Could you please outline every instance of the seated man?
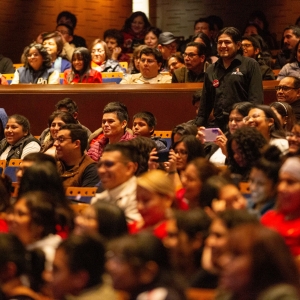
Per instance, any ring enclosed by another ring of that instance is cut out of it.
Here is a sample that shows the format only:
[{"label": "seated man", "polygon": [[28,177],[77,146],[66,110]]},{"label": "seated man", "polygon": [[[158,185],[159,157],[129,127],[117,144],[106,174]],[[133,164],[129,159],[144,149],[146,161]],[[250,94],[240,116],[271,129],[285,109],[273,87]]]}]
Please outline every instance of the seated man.
[{"label": "seated man", "polygon": [[10,74],[15,72],[15,70],[13,66],[13,62],[9,58],[5,57],[1,54],[0,55],[0,73],[5,74]]},{"label": "seated man", "polygon": [[105,282],[103,279],[105,268],[105,248],[100,238],[95,236],[82,236],[74,235],[64,241],[57,247],[53,265],[51,288],[53,294],[53,298],[59,300],[83,299],[87,300],[92,299],[117,299],[114,291],[110,284]]},{"label": "seated man", "polygon": [[134,84],[155,83],[171,83],[171,76],[167,75],[163,75],[159,73],[163,60],[162,54],[156,49],[147,47],[141,51],[139,56],[140,60],[140,73],[125,76],[119,84]]},{"label": "seated man", "polygon": [[185,66],[174,71],[172,79],[172,83],[198,82],[204,82],[204,68],[206,60],[206,46],[202,43],[191,42],[187,44],[187,46],[183,55],[184,56]]},{"label": "seated man", "polygon": [[113,144],[108,144],[105,148],[99,163],[98,166],[98,172],[102,185],[105,190],[101,193],[97,193],[90,203],[94,203],[97,201],[106,201],[115,204],[124,210],[127,222],[140,221],[142,218],[137,209],[136,192],[137,183],[134,175],[137,169],[137,164],[138,156],[136,148],[134,146],[127,143],[117,143]]},{"label": "seated man", "polygon": [[162,64],[162,68],[161,66],[162,71],[168,71],[168,64],[167,62],[168,60],[171,55],[176,53],[177,45],[177,41],[172,32],[162,32],[159,36],[158,45],[157,49],[161,52],[163,59]]},{"label": "seated man", "polygon": [[132,130],[134,135],[138,136],[142,136],[153,139],[157,147],[157,151],[163,151],[167,150],[167,143],[164,141],[159,137],[154,137],[153,135],[157,122],[155,117],[151,112],[143,111],[145,112],[140,112],[134,115],[133,118],[133,126]]},{"label": "seated man", "polygon": [[67,124],[62,126],[58,132],[54,145],[56,148],[56,154],[58,159],[57,166],[62,178],[64,187],[95,187],[99,182],[96,164],[90,157],[85,154],[88,139],[86,131],[78,124]]}]

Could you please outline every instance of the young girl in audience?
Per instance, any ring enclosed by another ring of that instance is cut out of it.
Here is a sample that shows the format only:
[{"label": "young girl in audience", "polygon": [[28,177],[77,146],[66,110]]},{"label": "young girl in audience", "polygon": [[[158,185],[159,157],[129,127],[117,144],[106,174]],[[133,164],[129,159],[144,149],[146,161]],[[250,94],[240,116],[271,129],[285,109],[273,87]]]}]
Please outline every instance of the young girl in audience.
[{"label": "young girl in audience", "polygon": [[8,163],[11,158],[18,159],[23,159],[27,154],[41,151],[40,150],[40,144],[38,140],[31,135],[30,130],[30,125],[28,119],[21,115],[16,114],[9,117],[4,130],[5,138],[1,140],[0,145],[0,159],[5,159]]},{"label": "young girl in audience", "polygon": [[63,51],[64,43],[61,35],[57,32],[52,32],[42,35],[42,38],[43,36],[42,44],[47,51],[51,57],[52,65],[52,67],[60,73],[62,73],[66,70],[71,68],[71,64],[68,60],[61,57],[62,51]]},{"label": "young girl in audience", "polygon": [[64,84],[79,83],[102,83],[102,78],[101,73],[91,68],[91,55],[88,49],[83,47],[79,47],[74,50],[72,57],[72,69],[64,71]]},{"label": "young girl in audience", "polygon": [[168,217],[175,193],[175,189],[174,184],[170,178],[169,178],[167,173],[161,170],[154,170],[147,172],[137,178],[137,205],[139,212],[143,218],[143,224],[131,224],[130,229],[132,233],[145,229],[153,231],[154,235],[162,239],[166,236],[166,221]]},{"label": "young girl in audience", "polygon": [[295,263],[291,254],[282,237],[277,233],[258,224],[246,224],[234,228],[229,234],[227,245],[227,251],[222,258],[222,270],[219,283],[219,292],[215,299],[218,300],[248,300],[268,299],[272,300],[279,299],[289,299],[294,300],[299,299],[299,275]]},{"label": "young girl in audience", "polygon": [[131,300],[143,299],[180,300],[186,299],[184,293],[182,286],[182,281],[175,277],[169,262],[166,249],[158,238],[149,233],[140,233],[138,234],[125,236],[112,241],[108,247],[106,268],[111,277],[113,285],[115,289],[124,291],[128,293]]},{"label": "young girl in audience", "polygon": [[92,69],[96,70],[99,72],[124,72],[124,71],[117,60],[109,59],[109,50],[106,43],[100,39],[95,39],[97,40],[94,40],[90,49],[91,51],[91,56],[92,60],[91,65]]},{"label": "young girl in audience", "polygon": [[280,233],[284,238],[291,251],[294,256],[300,256],[300,233],[299,229],[300,223],[300,157],[291,157],[284,162],[279,173],[279,181],[277,189],[277,196],[276,209],[268,211],[261,219],[262,224],[266,226],[274,229]]},{"label": "young girl in audience", "polygon": [[292,156],[299,155],[300,153],[300,122],[297,122],[293,127],[291,131],[292,132],[287,132],[287,138],[289,145],[289,149],[287,155],[288,156]]},{"label": "young girl in audience", "polygon": [[22,84],[26,83],[37,84],[59,84],[59,72],[52,68],[52,62],[51,57],[48,53],[46,48],[44,48],[41,44],[33,43],[26,47],[23,53],[24,61],[24,67],[21,67],[16,70],[11,84]]},{"label": "young girl in audience", "polygon": [[282,102],[276,101],[278,102],[274,102],[269,105],[272,108],[276,115],[284,131],[289,132],[291,131],[294,124],[296,122],[295,115],[291,106],[286,102]]}]

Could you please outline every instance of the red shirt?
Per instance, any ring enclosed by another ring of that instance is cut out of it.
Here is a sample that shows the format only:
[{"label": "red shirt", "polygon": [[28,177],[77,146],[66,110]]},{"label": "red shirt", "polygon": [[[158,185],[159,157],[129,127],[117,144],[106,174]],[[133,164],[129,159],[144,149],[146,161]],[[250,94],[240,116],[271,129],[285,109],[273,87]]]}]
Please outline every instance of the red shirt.
[{"label": "red shirt", "polygon": [[81,81],[79,74],[76,74],[71,82],[69,82],[69,78],[72,71],[73,70],[69,69],[64,71],[64,80],[63,84],[76,83],[102,83],[102,77],[101,73],[93,69],[90,69],[88,75],[86,74],[85,73]]}]

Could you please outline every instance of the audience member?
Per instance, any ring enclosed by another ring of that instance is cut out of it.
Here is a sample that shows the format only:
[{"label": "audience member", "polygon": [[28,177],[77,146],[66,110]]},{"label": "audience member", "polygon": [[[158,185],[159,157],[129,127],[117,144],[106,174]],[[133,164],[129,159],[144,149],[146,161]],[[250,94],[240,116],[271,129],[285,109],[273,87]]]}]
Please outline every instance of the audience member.
[{"label": "audience member", "polygon": [[133,53],[131,61],[129,66],[128,73],[131,74],[135,74],[140,73],[140,51],[148,47],[145,45],[141,45],[137,47],[136,47]]},{"label": "audience member", "polygon": [[[64,24],[66,24],[72,27],[73,31],[75,29],[77,24],[77,20],[76,16],[72,13],[68,11],[63,11],[59,13],[56,20],[57,25]],[[77,47],[86,47],[86,43],[85,39],[79,36],[75,35],[72,34],[73,40],[72,38],[72,43]]]},{"label": "audience member", "polygon": [[98,233],[99,234],[108,241],[126,234],[128,233],[126,218],[124,212],[121,208],[114,204],[106,202],[101,201],[97,201],[97,202],[89,206],[85,209],[76,217],[75,222],[74,234],[81,235],[94,234]]},{"label": "audience member", "polygon": [[115,289],[124,291],[129,293],[130,299],[149,299],[149,298],[165,300],[169,299],[178,300],[186,299],[184,293],[181,281],[177,278],[173,272],[168,259],[167,252],[161,241],[154,236],[148,233],[140,233],[135,235],[130,235],[119,238],[112,242],[107,253],[107,269],[112,279],[113,285]]},{"label": "audience member", "polygon": [[147,31],[145,35],[144,42],[144,44],[148,47],[153,48],[157,48],[158,44],[159,36],[162,32],[159,28],[155,27],[150,27]]},{"label": "audience member", "polygon": [[289,76],[280,80],[279,85],[275,87],[276,91],[277,101],[281,102],[285,102],[291,105],[297,121],[300,121],[300,78],[296,77]]},{"label": "audience member", "polygon": [[234,228],[229,234],[227,245],[227,251],[221,259],[223,261],[222,266],[222,270],[218,287],[219,291],[215,299],[226,299],[230,300],[235,299],[289,299],[294,300],[299,299],[299,283],[298,278],[299,276],[296,265],[288,248],[279,234],[258,224],[247,224]]},{"label": "audience member", "polygon": [[2,139],[0,143],[0,159],[5,159],[8,163],[10,159],[23,159],[27,154],[40,151],[40,144],[38,140],[30,133],[30,125],[28,119],[23,116],[16,114],[9,116],[4,130],[5,138]]},{"label": "audience member", "polygon": [[144,44],[144,40],[147,29],[151,26],[149,21],[147,17],[144,12],[139,11],[135,11],[137,12],[132,13],[130,17],[126,20],[123,26],[122,31],[124,38],[124,44],[123,46],[126,53],[132,53],[134,49],[138,46],[142,44]]},{"label": "audience member", "polygon": [[96,70],[99,72],[123,72],[122,68],[119,64],[118,60],[117,60],[113,58],[109,58],[109,50],[105,42],[100,39],[95,39],[97,40],[94,40],[90,48],[91,52],[91,56],[92,60],[91,65],[92,69]]},{"label": "audience member", "polygon": [[270,106],[264,105],[256,105],[248,111],[248,116],[244,118],[244,123],[245,121],[246,126],[256,128],[264,137],[269,144],[277,146],[284,155],[288,148],[288,143],[286,137],[279,120],[274,112]]},{"label": "audience member", "polygon": [[137,169],[137,151],[134,146],[131,146],[127,143],[112,143],[114,144],[109,144],[105,147],[101,158],[98,165],[98,172],[101,182],[101,183],[105,190],[101,193],[96,193],[95,197],[92,198],[92,203],[99,201],[106,201],[119,206],[124,212],[128,223],[135,221],[141,221],[142,218],[137,209],[136,192],[136,178],[134,175]]},{"label": "audience member", "polygon": [[73,53],[72,58],[72,69],[66,70],[64,73],[64,84],[85,83],[102,83],[102,78],[101,73],[91,68],[91,55],[88,49],[82,47],[80,48],[76,48]]},{"label": "audience member", "polygon": [[161,52],[163,60],[162,63],[162,70],[164,71],[168,71],[167,61],[168,59],[171,55],[176,53],[177,45],[177,41],[173,33],[169,32],[162,32],[159,36],[158,45],[157,49]]},{"label": "audience member", "polygon": [[97,171],[96,164],[88,155],[84,154],[87,147],[88,138],[85,130],[78,124],[66,124],[61,127],[57,134],[54,144],[56,148],[56,155],[58,159],[57,166],[65,187],[75,186],[76,187],[95,187],[99,182]]},{"label": "audience member", "polygon": [[105,42],[108,48],[109,54],[108,58],[119,61],[120,62],[127,62],[129,66],[130,60],[130,56],[124,53],[123,52],[122,48],[124,43],[124,39],[123,35],[119,30],[115,29],[109,29],[104,32],[103,39]]},{"label": "audience member", "polygon": [[195,42],[204,44],[206,47],[206,51],[205,55],[206,57],[206,61],[209,63],[213,63],[217,61],[218,57],[214,56],[212,56],[212,52],[211,41],[208,36],[204,33],[203,32],[199,32],[199,33],[192,37],[192,42]]},{"label": "audience member", "polygon": [[74,43],[72,43],[74,37],[73,32],[73,27],[67,24],[58,24],[56,27],[55,31],[59,33],[61,35],[63,43],[63,55],[70,61],[72,60],[72,56],[74,51],[76,47]]},{"label": "audience member", "polygon": [[243,38],[242,36],[242,41],[241,45],[243,52],[243,56],[252,58],[256,60],[259,64],[260,69],[262,76],[262,80],[275,80],[275,75],[271,68],[268,66],[262,58],[261,54],[262,50],[260,46],[260,44],[256,36],[244,36]]},{"label": "audience member", "polygon": [[268,210],[273,209],[275,202],[276,194],[276,190],[278,182],[278,175],[281,164],[280,158],[281,154],[280,150],[276,146],[271,146],[266,150],[265,150],[262,157],[254,163],[249,176],[249,188],[251,195],[251,201],[252,209],[260,216],[264,215]]},{"label": "audience member", "polygon": [[163,62],[162,54],[156,49],[147,47],[141,50],[140,54],[139,65],[140,69],[140,73],[125,76],[119,84],[143,84],[148,83],[146,84],[153,83],[171,83],[171,76],[167,75],[163,75],[159,73]]},{"label": "audience member", "polygon": [[52,62],[51,57],[48,53],[46,49],[40,44],[32,43],[24,49],[23,55],[24,59],[24,66],[19,68],[15,71],[13,79],[11,84],[27,83],[36,84],[59,84],[59,72],[52,68]]},{"label": "audience member", "polygon": [[[96,138],[93,133],[91,137],[97,140],[92,143],[90,148],[87,153],[93,160],[98,161],[102,154],[103,150],[106,145],[129,140],[133,138],[133,136],[130,132],[126,130],[127,125],[129,120],[127,108],[125,105],[119,102],[111,102],[106,105],[103,110],[102,125],[103,135],[104,136],[100,135]],[[100,130],[96,130],[96,134],[98,134]]]},{"label": "audience member", "polygon": [[63,41],[61,36],[62,35],[57,32],[51,32],[43,35],[42,46],[46,49],[48,53],[51,57],[52,67],[60,73],[62,73],[66,70],[71,68],[71,63],[67,60],[61,57],[61,56],[63,49]]},{"label": "audience member", "polygon": [[295,116],[293,109],[290,104],[289,104],[286,102],[275,101],[277,102],[273,102],[269,105],[275,113],[282,127],[285,132],[290,132],[296,121]]},{"label": "audience member", "polygon": [[299,199],[300,193],[300,161],[299,157],[291,157],[284,162],[279,172],[279,182],[277,188],[277,196],[276,209],[268,211],[261,219],[262,224],[279,232],[284,238],[291,251],[294,256],[300,256],[300,250],[299,226],[300,218],[300,203]]},{"label": "audience member", "polygon": [[63,241],[58,247],[56,251],[53,266],[51,289],[53,294],[53,298],[59,300],[70,299],[109,299],[116,300],[117,296],[111,286],[104,277],[105,267],[105,248],[101,239],[96,236],[83,235],[79,236],[74,235]]},{"label": "audience member", "polygon": [[204,76],[206,57],[206,46],[202,43],[191,42],[187,44],[187,46],[183,55],[185,63],[185,66],[174,71],[172,78],[172,83],[195,82],[204,82]]},{"label": "audience member", "polygon": [[223,29],[224,22],[223,21],[220,16],[215,15],[211,15],[207,17],[211,25],[212,23],[213,27],[212,39],[215,41],[217,40],[217,37],[220,30]]},{"label": "audience member", "polygon": [[173,147],[174,143],[178,141],[182,136],[187,135],[191,135],[196,136],[197,134],[197,126],[193,124],[186,123],[182,123],[174,127],[171,134],[171,139],[172,145]]},{"label": "audience member", "polygon": [[299,40],[292,51],[291,59],[290,59],[289,63],[285,64],[280,71],[278,75],[277,80],[281,80],[286,77],[294,77],[299,78],[300,76],[300,69],[299,65],[300,61],[300,40]]},{"label": "audience member", "polygon": [[180,68],[184,67],[184,59],[182,55],[180,54],[172,54],[167,61],[168,65],[169,72],[171,76],[174,74],[174,71]]},{"label": "audience member", "polygon": [[289,145],[288,156],[300,155],[300,125],[299,121],[296,123],[295,123],[291,131],[292,132],[287,132],[287,138]]},{"label": "audience member", "polygon": [[300,27],[299,27],[295,25],[291,25],[287,27],[286,27],[283,32],[282,43],[282,48],[280,52],[278,54],[273,68],[276,69],[281,69],[284,65],[288,63],[291,56],[293,50],[300,39]]},{"label": "audience member", "polygon": [[[234,103],[245,101],[259,104],[263,102],[263,98],[262,79],[258,63],[251,59],[240,55],[241,41],[241,36],[239,31],[233,27],[226,27],[219,32],[218,41],[218,52],[220,56],[219,60],[214,64],[208,67],[205,76],[203,89],[198,116],[196,122],[198,126],[207,126],[209,116],[212,111],[215,118],[211,125],[220,128],[224,133],[228,122],[229,111]],[[232,73],[238,75],[232,77]]]},{"label": "audience member", "polygon": [[0,56],[0,73],[5,74],[6,74],[14,73],[15,69],[14,71],[13,63],[10,58],[4,57],[1,53]]}]

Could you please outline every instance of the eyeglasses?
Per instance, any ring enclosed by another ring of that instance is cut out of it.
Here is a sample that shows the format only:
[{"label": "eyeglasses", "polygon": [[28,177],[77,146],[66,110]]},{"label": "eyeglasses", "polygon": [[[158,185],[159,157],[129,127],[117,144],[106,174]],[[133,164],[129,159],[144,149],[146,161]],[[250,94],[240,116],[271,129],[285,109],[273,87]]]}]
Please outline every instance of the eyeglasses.
[{"label": "eyeglasses", "polygon": [[60,144],[64,142],[65,140],[70,139],[72,140],[72,138],[68,138],[61,136],[56,138],[55,137],[54,142],[56,142]]},{"label": "eyeglasses", "polygon": [[164,47],[168,48],[170,50],[176,49],[175,50],[177,49],[177,44],[169,44],[167,45],[161,45]]},{"label": "eyeglasses", "polygon": [[278,91],[282,90],[284,92],[291,91],[289,90],[295,89],[295,90],[299,88],[290,87],[282,85],[283,86],[275,86],[275,90]]},{"label": "eyeglasses", "polygon": [[101,49],[94,49],[90,52],[92,53],[95,54],[93,53],[98,53],[103,54],[105,51]]},{"label": "eyeglasses", "polygon": [[183,57],[186,58],[187,57],[191,59],[192,59],[199,54],[191,53],[183,53]]},{"label": "eyeglasses", "polygon": [[300,139],[300,133],[287,132],[286,134],[286,138],[293,138]]},{"label": "eyeglasses", "polygon": [[183,150],[174,150],[175,154],[181,156],[185,156],[189,153],[187,151]]},{"label": "eyeglasses", "polygon": [[241,47],[244,48],[248,48],[254,46],[251,44],[241,44]]},{"label": "eyeglasses", "polygon": [[155,62],[157,60],[152,59],[148,59],[142,58],[141,57],[140,62],[144,63],[148,62],[147,63],[151,64]]},{"label": "eyeglasses", "polygon": [[243,118],[244,123],[247,123],[252,117],[252,119],[256,119],[263,116],[259,115],[260,114],[254,114],[251,116],[247,116]]},{"label": "eyeglasses", "polygon": [[40,54],[36,52],[35,53],[31,53],[31,54],[29,53],[27,54],[27,58],[29,58],[33,56],[33,57],[37,57],[41,55]]}]

